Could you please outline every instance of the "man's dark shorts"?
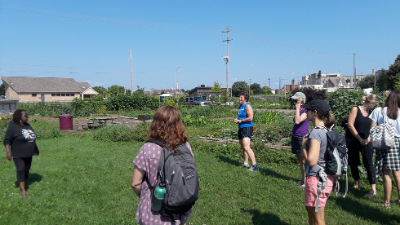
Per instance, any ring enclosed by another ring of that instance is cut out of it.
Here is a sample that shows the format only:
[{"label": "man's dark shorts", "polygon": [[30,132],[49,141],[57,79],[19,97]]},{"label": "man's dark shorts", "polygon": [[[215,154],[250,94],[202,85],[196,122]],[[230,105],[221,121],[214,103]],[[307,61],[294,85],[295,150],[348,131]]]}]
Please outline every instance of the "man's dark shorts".
[{"label": "man's dark shorts", "polygon": [[296,156],[304,157],[303,153],[302,148],[303,137],[296,137],[292,136],[291,140],[292,144],[292,153],[295,154],[296,154]]},{"label": "man's dark shorts", "polygon": [[240,140],[244,138],[250,138],[251,140],[253,133],[253,126],[249,127],[244,127],[239,129],[238,132],[238,139]]}]

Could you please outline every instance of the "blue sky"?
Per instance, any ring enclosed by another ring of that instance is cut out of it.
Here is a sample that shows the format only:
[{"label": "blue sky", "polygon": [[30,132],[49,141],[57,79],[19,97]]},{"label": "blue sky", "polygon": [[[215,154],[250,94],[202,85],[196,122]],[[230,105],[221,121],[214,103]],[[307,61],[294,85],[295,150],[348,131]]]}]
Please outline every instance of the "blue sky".
[{"label": "blue sky", "polygon": [[338,1],[309,0],[305,1],[286,0],[272,1],[148,1],[122,0],[106,1],[46,0],[26,1],[18,0],[12,1],[0,0],[0,76],[72,77],[79,81],[88,81],[91,85],[108,87],[114,84],[121,85],[130,89],[130,69],[129,50],[132,49],[134,91],[137,85],[148,90],[152,88],[159,89],[175,87],[175,72],[178,67],[184,65],[178,71],[179,88],[190,89],[201,84],[211,86],[216,80],[226,87],[226,66],[221,56],[226,55],[226,35],[220,32],[231,26],[231,31],[229,73],[230,83],[237,81],[251,81],[264,85],[271,78],[271,88],[278,88],[278,78],[287,76],[287,83],[313,72],[332,73],[341,72],[342,76],[353,74],[353,53],[356,53],[356,62],[357,74],[370,74],[372,69],[387,68],[400,52],[399,38],[400,4],[399,0],[375,1],[370,0]]}]

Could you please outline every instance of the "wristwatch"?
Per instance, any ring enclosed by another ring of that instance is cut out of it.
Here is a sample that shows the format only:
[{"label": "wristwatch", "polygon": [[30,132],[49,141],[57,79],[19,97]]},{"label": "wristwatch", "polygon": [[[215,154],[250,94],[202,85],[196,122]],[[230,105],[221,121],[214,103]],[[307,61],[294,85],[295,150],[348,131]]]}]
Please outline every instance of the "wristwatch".
[{"label": "wristwatch", "polygon": [[241,123],[241,120],[239,120],[239,123]]}]

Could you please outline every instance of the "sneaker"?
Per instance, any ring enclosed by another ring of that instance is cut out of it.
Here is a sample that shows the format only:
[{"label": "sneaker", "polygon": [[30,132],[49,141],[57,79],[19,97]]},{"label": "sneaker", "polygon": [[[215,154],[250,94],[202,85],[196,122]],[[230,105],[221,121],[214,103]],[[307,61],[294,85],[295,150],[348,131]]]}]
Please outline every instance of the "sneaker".
[{"label": "sneaker", "polygon": [[248,170],[251,171],[258,171],[259,170],[259,166],[256,164],[252,165],[252,167]]},{"label": "sneaker", "polygon": [[251,166],[247,163],[243,163],[240,167],[244,168],[248,168]]}]

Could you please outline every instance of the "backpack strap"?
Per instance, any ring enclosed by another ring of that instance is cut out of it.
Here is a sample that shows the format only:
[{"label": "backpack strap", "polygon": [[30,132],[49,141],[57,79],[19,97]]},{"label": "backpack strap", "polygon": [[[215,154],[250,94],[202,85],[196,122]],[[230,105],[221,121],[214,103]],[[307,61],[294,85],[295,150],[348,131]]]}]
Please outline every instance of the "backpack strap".
[{"label": "backpack strap", "polygon": [[324,191],[325,187],[327,184],[327,175],[324,170],[325,169],[321,168],[318,173],[319,176],[318,185],[317,195],[316,202],[315,212],[318,212],[319,200],[320,194]]},{"label": "backpack strap", "polygon": [[149,139],[145,142],[148,143],[153,143],[159,145],[160,147],[164,147],[163,146],[165,143],[160,140],[156,139]]},{"label": "backpack strap", "polygon": [[[382,114],[384,119],[384,123],[388,123],[387,120],[387,118],[385,116],[384,108],[382,108],[382,113],[381,111]],[[386,109],[386,115],[387,113],[387,107]]]},{"label": "backpack strap", "polygon": [[[158,166],[157,181],[159,176],[160,177],[160,181],[164,183],[165,183],[165,175],[164,177],[165,171],[164,167],[165,159],[165,150],[164,145],[165,143],[160,140],[156,139],[149,139],[145,142],[148,143],[153,143],[158,145],[163,148],[162,149]],[[146,180],[150,189],[154,189],[155,186],[152,186],[148,180],[147,174],[146,176]],[[164,160],[161,160],[162,159]]]}]

